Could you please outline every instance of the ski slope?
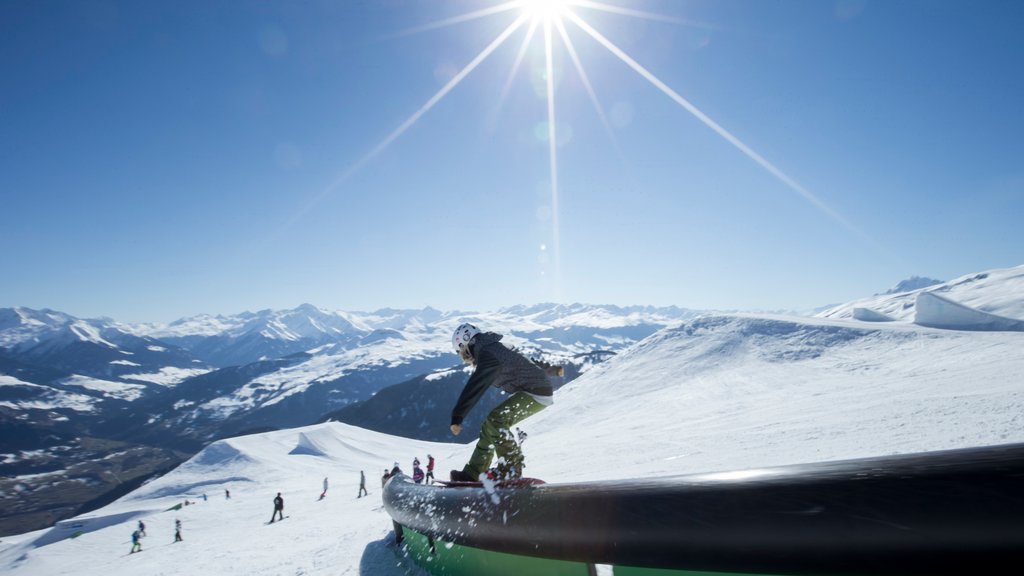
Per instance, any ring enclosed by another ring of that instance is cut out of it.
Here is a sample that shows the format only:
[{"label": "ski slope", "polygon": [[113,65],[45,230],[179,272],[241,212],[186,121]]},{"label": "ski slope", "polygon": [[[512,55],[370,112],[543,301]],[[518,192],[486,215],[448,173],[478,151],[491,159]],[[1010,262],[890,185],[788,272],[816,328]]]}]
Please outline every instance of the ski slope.
[{"label": "ski slope", "polygon": [[[555,405],[525,422],[527,474],[560,483],[750,469],[765,466],[1024,442],[1024,332],[947,330],[923,327],[909,322],[865,322],[847,319],[746,315],[705,316],[659,332],[557,391]],[[50,530],[1,539],[0,572],[15,575],[103,574],[107,576],[194,574],[280,575],[285,574],[420,574],[420,569],[391,544],[391,522],[380,502],[381,473],[397,461],[409,473],[413,457],[436,456],[439,476],[464,463],[476,438],[460,437],[466,444],[429,443],[384,435],[336,422],[216,442],[174,471],[107,506]],[[131,533],[140,518],[148,526],[142,553],[129,555]],[[284,496],[286,520],[267,525],[277,491]],[[357,498],[359,471],[366,471],[369,497]],[[182,520],[184,542],[172,543],[174,519]],[[324,476],[331,481],[327,498],[318,501]],[[77,529],[85,532],[76,538],[53,541]],[[175,511],[166,510],[186,499],[195,503]],[[999,283],[988,283],[989,292],[999,292]],[[974,291],[975,303],[985,299]]]}]

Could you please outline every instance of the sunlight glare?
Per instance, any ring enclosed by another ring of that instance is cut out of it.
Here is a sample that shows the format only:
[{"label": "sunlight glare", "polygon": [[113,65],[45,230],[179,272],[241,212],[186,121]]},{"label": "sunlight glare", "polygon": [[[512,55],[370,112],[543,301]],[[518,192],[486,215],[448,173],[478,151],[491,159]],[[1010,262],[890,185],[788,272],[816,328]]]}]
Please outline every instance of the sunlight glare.
[{"label": "sunlight glare", "polygon": [[526,15],[536,21],[549,22],[561,20],[560,19],[571,0],[521,0],[520,5]]}]

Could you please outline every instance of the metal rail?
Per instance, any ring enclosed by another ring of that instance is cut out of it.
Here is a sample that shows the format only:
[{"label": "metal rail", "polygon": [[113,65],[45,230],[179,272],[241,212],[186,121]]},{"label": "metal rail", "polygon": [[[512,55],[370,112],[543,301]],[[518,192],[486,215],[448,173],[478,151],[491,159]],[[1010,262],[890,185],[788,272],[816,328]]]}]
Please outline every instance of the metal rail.
[{"label": "metal rail", "polygon": [[396,523],[438,540],[491,551],[587,563],[674,569],[780,574],[968,574],[1002,562],[1024,563],[1024,444],[1009,445],[664,478],[546,485],[516,489],[450,488],[413,484],[401,473],[388,481],[383,494],[385,508]]}]

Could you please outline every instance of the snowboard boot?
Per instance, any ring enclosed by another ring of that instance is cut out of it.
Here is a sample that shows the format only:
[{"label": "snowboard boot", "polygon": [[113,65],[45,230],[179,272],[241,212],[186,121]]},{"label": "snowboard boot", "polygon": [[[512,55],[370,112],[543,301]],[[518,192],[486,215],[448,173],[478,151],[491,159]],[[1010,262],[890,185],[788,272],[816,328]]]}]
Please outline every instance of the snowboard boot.
[{"label": "snowboard boot", "polygon": [[474,477],[470,474],[462,470],[451,470],[450,475],[450,480],[454,482],[477,482],[478,478]]}]

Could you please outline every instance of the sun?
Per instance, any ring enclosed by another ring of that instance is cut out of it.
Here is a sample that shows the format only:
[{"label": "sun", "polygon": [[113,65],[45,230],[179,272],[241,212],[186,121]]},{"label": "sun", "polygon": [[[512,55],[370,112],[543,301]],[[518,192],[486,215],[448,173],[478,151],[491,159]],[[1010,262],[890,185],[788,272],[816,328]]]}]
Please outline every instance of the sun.
[{"label": "sun", "polygon": [[547,23],[560,20],[568,6],[572,4],[572,0],[519,0],[518,3],[524,14],[533,20]]},{"label": "sun", "polygon": [[548,158],[551,193],[551,242],[549,246],[557,294],[560,259],[558,148],[554,71],[556,54],[567,55],[613,144],[617,148],[615,134],[597,94],[586,73],[571,32],[602,46],[630,69],[736,149],[829,217],[872,244],[877,243],[816,196],[685,98],[596,29],[578,10],[584,13],[598,11],[629,17],[695,27],[711,30],[714,26],[682,18],[653,13],[600,0],[485,0],[499,3],[410,29],[402,34],[424,32],[496,15],[513,13],[513,21],[419,108],[373,148],[366,153],[309,202],[286,225],[287,229],[324,197],[339,187],[409,129],[518,31],[525,29],[522,42],[507,79],[501,100],[520,66],[529,47],[540,43],[544,53],[543,67],[546,84]]}]

